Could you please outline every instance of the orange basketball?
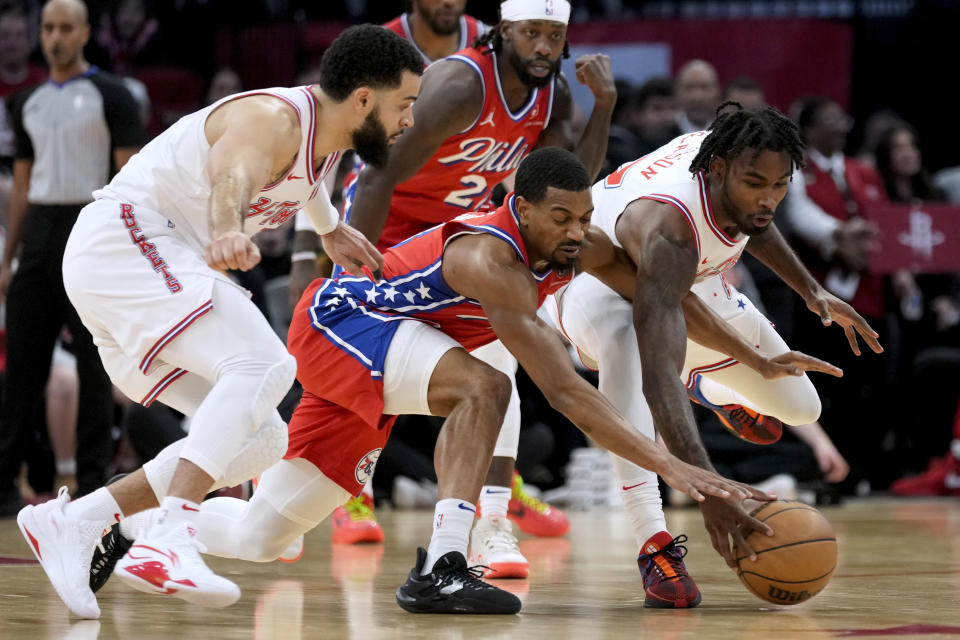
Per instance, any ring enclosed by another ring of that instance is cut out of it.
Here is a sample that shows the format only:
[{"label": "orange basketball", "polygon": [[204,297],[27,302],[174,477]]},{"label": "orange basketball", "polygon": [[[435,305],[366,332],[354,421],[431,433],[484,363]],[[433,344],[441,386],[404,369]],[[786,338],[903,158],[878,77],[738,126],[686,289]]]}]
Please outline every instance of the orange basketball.
[{"label": "orange basketball", "polygon": [[801,502],[791,501],[773,501],[763,505],[750,514],[774,529],[775,535],[771,537],[759,531],[752,531],[746,539],[757,555],[757,562],[752,562],[740,549],[734,548],[740,581],[753,593],[762,599],[775,604],[791,605],[806,601],[821,591],[829,581],[836,567],[838,554],[836,537],[830,524],[818,510]]}]

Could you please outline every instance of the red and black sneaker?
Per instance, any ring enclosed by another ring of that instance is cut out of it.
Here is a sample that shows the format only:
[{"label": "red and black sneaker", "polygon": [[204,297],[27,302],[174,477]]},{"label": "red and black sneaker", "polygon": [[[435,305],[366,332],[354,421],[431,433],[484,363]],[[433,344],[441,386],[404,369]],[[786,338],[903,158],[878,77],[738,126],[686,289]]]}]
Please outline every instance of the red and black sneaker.
[{"label": "red and black sneaker", "polygon": [[[644,607],[659,608],[694,608],[701,602],[701,595],[697,586],[687,572],[683,559],[688,550],[681,544],[688,540],[684,534],[670,540],[670,533],[662,532],[652,537],[643,547],[646,552],[639,555],[637,561],[643,580],[646,596],[644,602]],[[658,543],[668,540],[661,548]]]},{"label": "red and black sneaker", "polygon": [[719,418],[722,424],[730,431],[739,438],[757,444],[764,445],[771,444],[779,440],[783,432],[783,423],[777,418],[761,414],[751,408],[738,404],[715,405],[707,400],[700,389],[701,376],[697,375],[694,379],[693,386],[688,388],[688,396],[690,400],[713,411]]}]

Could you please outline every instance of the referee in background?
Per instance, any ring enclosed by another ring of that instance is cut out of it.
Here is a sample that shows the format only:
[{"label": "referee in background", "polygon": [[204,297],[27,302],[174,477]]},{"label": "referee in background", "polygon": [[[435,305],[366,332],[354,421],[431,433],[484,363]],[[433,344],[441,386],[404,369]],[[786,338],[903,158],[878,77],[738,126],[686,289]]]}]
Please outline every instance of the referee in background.
[{"label": "referee in background", "polygon": [[[77,429],[77,497],[104,485],[112,453],[112,387],[93,341],[64,292],[61,269],[64,246],[81,208],[92,200],[91,193],[108,182],[146,140],[137,104],[120,80],[92,67],[82,55],[90,33],[86,6],[79,0],[49,0],[42,9],[41,46],[50,68],[49,80],[10,99],[9,109],[15,136],[14,183],[9,212],[8,234],[0,271],[0,301],[6,296],[7,356],[3,409],[0,418],[0,517],[14,516],[22,505],[15,481],[30,442],[49,373],[53,348],[64,324],[69,328],[80,381]],[[19,249],[21,253],[16,274],[12,266]]]}]

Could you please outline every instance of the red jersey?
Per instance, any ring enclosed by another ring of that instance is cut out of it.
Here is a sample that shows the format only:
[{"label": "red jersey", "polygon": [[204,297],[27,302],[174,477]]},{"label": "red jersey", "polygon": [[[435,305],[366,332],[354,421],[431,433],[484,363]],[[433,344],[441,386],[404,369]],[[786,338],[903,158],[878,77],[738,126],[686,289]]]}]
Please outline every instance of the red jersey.
[{"label": "red jersey", "polygon": [[[488,27],[478,19],[467,15],[461,15],[459,23],[460,42],[457,50],[464,49],[470,46],[476,38],[486,31]],[[409,13],[405,13],[382,25],[393,31],[413,44],[424,60],[426,66],[430,64],[435,60],[430,59],[419,47],[413,37],[409,19]]]},{"label": "red jersey", "polygon": [[380,425],[383,406],[382,380],[387,351],[400,319],[406,317],[424,321],[455,339],[469,351],[496,340],[496,336],[479,302],[459,294],[446,283],[442,273],[443,252],[450,241],[464,234],[491,234],[510,244],[530,270],[538,285],[538,303],[570,281],[574,270],[536,272],[531,265],[520,233],[512,195],[505,205],[490,213],[464,215],[445,224],[436,226],[386,251],[383,278],[375,283],[366,278],[344,274],[332,279],[319,279],[312,284],[297,305],[288,336],[288,348],[298,361],[298,377],[307,391],[362,416],[367,425]]},{"label": "red jersey", "polygon": [[[483,84],[483,102],[474,122],[462,132],[448,138],[413,178],[397,186],[393,193],[389,214],[377,245],[381,250],[394,245],[434,225],[451,220],[464,212],[482,210],[487,204],[493,187],[515,171],[549,123],[554,99],[555,79],[544,89],[534,88],[526,104],[516,112],[510,111],[504,98],[498,72],[496,54],[485,47],[481,50],[467,48],[445,59],[464,64],[480,76]],[[345,216],[348,221],[355,183],[348,188],[345,198]]]}]

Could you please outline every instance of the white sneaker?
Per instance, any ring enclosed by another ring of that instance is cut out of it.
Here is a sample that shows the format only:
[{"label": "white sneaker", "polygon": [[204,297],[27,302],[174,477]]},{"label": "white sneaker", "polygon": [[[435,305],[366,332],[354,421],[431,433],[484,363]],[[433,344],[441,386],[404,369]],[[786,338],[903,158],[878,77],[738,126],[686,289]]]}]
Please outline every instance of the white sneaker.
[{"label": "white sneaker", "polygon": [[519,550],[517,540],[513,533],[512,523],[505,517],[484,517],[479,518],[473,529],[471,536],[470,554],[468,564],[483,566],[483,578],[527,578],[529,573],[529,563]]},{"label": "white sneaker", "polygon": [[128,585],[143,592],[175,596],[184,600],[201,606],[214,607],[225,607],[234,603],[241,595],[239,587],[232,582],[213,573],[205,564],[199,554],[206,550],[196,538],[195,528],[188,522],[181,522],[162,534],[153,533],[156,527],[141,538],[137,539],[124,556],[116,565],[115,576]]},{"label": "white sneaker", "polygon": [[304,536],[300,535],[290,543],[286,549],[281,554],[278,558],[281,562],[290,563],[296,562],[303,556],[305,545],[304,540]]},{"label": "white sneaker", "polygon": [[66,487],[61,487],[57,497],[40,505],[24,507],[17,515],[18,526],[60,597],[72,613],[83,618],[94,619],[99,618],[100,612],[95,596],[89,586],[90,566],[94,550],[104,530],[105,523],[72,519],[65,515],[64,508],[70,499]]}]

